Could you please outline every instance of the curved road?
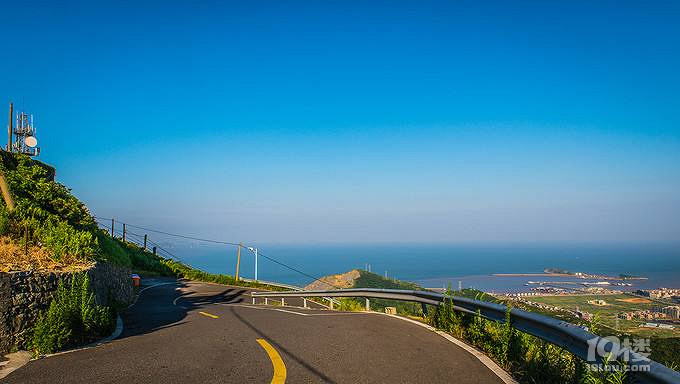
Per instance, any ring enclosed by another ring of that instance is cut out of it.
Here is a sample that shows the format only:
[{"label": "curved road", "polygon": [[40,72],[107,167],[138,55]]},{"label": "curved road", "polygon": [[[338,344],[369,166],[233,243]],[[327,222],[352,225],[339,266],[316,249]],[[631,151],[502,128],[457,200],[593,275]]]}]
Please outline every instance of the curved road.
[{"label": "curved road", "polygon": [[248,291],[242,288],[172,280],[150,280],[144,283],[162,284],[145,289],[136,304],[122,314],[125,327],[120,337],[112,342],[94,348],[62,354],[30,362],[0,381],[4,383],[189,383],[268,383],[285,378],[287,383],[500,383],[504,382],[472,355],[432,331],[405,321],[374,313],[347,312],[267,306],[252,306]]}]

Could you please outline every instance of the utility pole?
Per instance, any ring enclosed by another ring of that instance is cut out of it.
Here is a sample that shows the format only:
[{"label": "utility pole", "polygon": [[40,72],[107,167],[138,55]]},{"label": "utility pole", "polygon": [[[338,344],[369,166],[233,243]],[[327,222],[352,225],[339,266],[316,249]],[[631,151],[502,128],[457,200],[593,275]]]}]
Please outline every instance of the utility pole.
[{"label": "utility pole", "polygon": [[258,250],[259,249],[255,248],[255,270],[254,277],[257,282],[258,279]]},{"label": "utility pole", "polygon": [[0,189],[2,193],[4,200],[9,212],[12,212],[16,206],[10,192],[9,187],[6,181],[4,173],[1,169],[0,171]]},{"label": "utility pole", "polygon": [[123,223],[123,234],[122,239],[124,243],[126,240],[126,225],[127,224]]},{"label": "utility pole", "polygon": [[247,247],[248,250],[254,254],[254,280],[257,281],[258,279],[258,249],[253,247]]},{"label": "utility pole", "polygon": [[[13,200],[7,183],[5,177],[4,172],[0,169],[0,189],[2,193],[5,203],[8,209],[11,213],[15,208],[15,204]],[[7,152],[11,152],[12,134],[12,127],[13,103],[10,102],[9,110],[8,131],[8,139]]]},{"label": "utility pole", "polygon": [[238,283],[239,279],[239,273],[240,265],[241,251],[242,243],[239,243],[237,250],[237,261],[236,268],[235,279]]},{"label": "utility pole", "polygon": [[146,233],[144,236],[144,249],[146,252],[147,248],[147,237],[148,237]]},{"label": "utility pole", "polygon": [[13,104],[14,103],[10,102],[9,108],[9,112],[8,133],[8,139],[7,150],[8,152],[12,152],[12,146],[13,116]]}]

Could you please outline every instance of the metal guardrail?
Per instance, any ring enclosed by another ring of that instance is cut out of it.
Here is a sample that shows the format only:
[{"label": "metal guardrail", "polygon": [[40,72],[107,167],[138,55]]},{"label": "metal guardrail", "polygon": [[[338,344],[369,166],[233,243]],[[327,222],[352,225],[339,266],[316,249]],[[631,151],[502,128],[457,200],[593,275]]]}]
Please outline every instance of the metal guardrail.
[{"label": "metal guardrail", "polygon": [[[514,328],[549,342],[572,353],[585,361],[595,358],[598,363],[603,361],[602,356],[611,352],[622,362],[632,367],[629,374],[636,383],[680,383],[680,373],[673,370],[657,362],[648,359],[609,340],[591,333],[576,325],[546,316],[518,309],[512,308],[510,312],[510,321]],[[452,302],[455,310],[479,315],[493,321],[505,322],[507,309],[504,305],[462,297],[452,296],[427,291],[358,288],[354,289],[272,292],[251,292],[252,298],[295,297],[354,297],[375,298],[417,302],[422,304],[439,305],[446,302]],[[628,361],[623,358],[627,353]],[[597,349],[601,353],[595,353]]]},{"label": "metal guardrail", "polygon": [[[304,288],[292,285],[275,282],[268,281],[262,280],[256,280],[242,277],[238,280],[254,283],[254,282],[267,285],[289,289],[293,291],[304,291]],[[340,305],[340,302],[329,297],[322,297],[336,305]],[[332,304],[330,307],[318,302],[316,304],[320,305],[325,308],[332,309]]]}]

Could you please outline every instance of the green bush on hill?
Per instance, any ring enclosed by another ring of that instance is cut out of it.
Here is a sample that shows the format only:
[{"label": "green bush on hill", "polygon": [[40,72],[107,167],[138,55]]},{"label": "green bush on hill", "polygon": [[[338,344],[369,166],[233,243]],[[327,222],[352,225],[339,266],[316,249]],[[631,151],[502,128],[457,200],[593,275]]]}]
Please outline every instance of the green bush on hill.
[{"label": "green bush on hill", "polygon": [[99,245],[99,249],[96,258],[99,260],[110,262],[110,263],[125,266],[132,267],[132,262],[128,253],[122,243],[113,238],[111,238],[109,234],[102,230],[98,230],[95,234]]},{"label": "green bush on hill", "polygon": [[355,280],[354,285],[355,288],[371,288],[390,289],[413,290],[422,290],[422,287],[414,283],[393,279],[389,279],[374,273],[363,270],[359,270],[359,277]]},{"label": "green bush on hill", "polygon": [[53,217],[49,217],[44,223],[35,230],[34,234],[41,241],[43,246],[50,250],[51,257],[56,261],[60,261],[69,256],[75,256],[84,259],[92,259],[98,250],[98,245],[95,237],[91,232],[84,230],[78,230],[64,221],[61,221]]},{"label": "green bush on hill", "polygon": [[221,274],[213,274],[198,270],[185,264],[169,259],[161,259],[164,266],[166,266],[173,276],[190,280],[214,283],[228,285],[234,285],[253,288],[258,288],[271,291],[277,291],[288,290],[285,288],[250,281],[236,280],[233,276]]},{"label": "green bush on hill", "polygon": [[[255,283],[237,282],[232,276],[211,274],[196,270],[187,265],[160,257],[132,243],[113,238],[107,233],[99,228],[86,206],[73,196],[68,188],[54,181],[55,169],[29,157],[0,151],[0,168],[4,173],[16,206],[15,211],[9,212],[3,199],[0,205],[0,235],[10,239],[8,244],[22,244],[22,257],[24,245],[46,250],[47,257],[63,266],[77,265],[82,266],[91,261],[103,261],[132,268],[137,273],[180,277],[209,282],[273,289],[279,289]],[[33,330],[32,347],[38,354],[52,353],[64,348],[91,341],[111,332],[115,312],[113,308],[94,305],[94,295],[89,290],[89,281],[86,275],[75,273],[70,285],[61,284],[50,306],[40,317]],[[35,255],[28,255],[20,262],[31,262],[26,266],[33,269]],[[18,261],[10,258],[0,260],[16,266]]]},{"label": "green bush on hill", "polygon": [[[576,384],[623,383],[626,375],[621,372],[592,372],[587,370],[586,363],[576,356],[552,344],[513,328],[510,321],[510,305],[504,323],[484,319],[481,315],[461,313],[454,309],[455,299],[436,307],[427,318],[429,324],[475,346],[494,359],[501,367],[509,372],[522,383],[571,383]],[[455,295],[459,292],[447,291],[448,295]],[[487,295],[486,299],[493,299]]]},{"label": "green bush on hill", "polygon": [[[354,282],[352,288],[370,288],[389,289],[412,290],[423,290],[423,288],[414,283],[402,281],[394,279],[388,279],[376,274],[363,270],[359,270],[359,276]],[[383,311],[385,307],[395,307],[398,314],[410,316],[422,316],[421,304],[395,300],[379,299],[370,299],[370,305],[372,310]],[[365,310],[365,304],[364,299],[347,298],[339,301],[342,303],[340,310]]]},{"label": "green bush on hill", "polygon": [[115,324],[113,310],[107,306],[96,305],[94,301],[94,295],[89,289],[89,279],[86,273],[78,273],[73,275],[69,286],[60,281],[56,294],[47,311],[40,316],[33,330],[32,347],[37,354],[49,354],[70,346],[74,346],[95,340],[111,333]]},{"label": "green bush on hill", "polygon": [[93,218],[85,206],[70,193],[69,189],[53,180],[55,170],[24,155],[11,154],[3,151],[0,156],[0,167],[4,173],[16,206],[14,212],[9,212],[3,202],[0,212],[0,234],[9,236],[22,242],[27,230],[31,240],[48,250],[55,261],[63,261],[69,258],[90,259],[94,257],[98,249],[95,233],[97,227]]}]

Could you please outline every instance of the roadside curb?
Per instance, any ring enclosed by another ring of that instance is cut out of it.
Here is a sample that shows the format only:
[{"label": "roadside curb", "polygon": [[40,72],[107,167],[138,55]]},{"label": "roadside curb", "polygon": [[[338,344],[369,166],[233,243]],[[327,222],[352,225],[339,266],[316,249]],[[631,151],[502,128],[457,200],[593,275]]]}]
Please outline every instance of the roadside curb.
[{"label": "roadside curb", "polygon": [[122,319],[119,314],[117,315],[116,322],[116,327],[111,335],[97,341],[87,344],[83,346],[54,353],[53,354],[41,355],[35,359],[31,360],[36,360],[65,354],[77,351],[85,350],[93,348],[110,342],[114,340],[119,337],[123,330],[124,326]]},{"label": "roadside curb", "polygon": [[20,351],[6,355],[9,359],[9,361],[0,367],[0,379],[4,378],[12,372],[22,367],[32,360],[38,360],[50,357],[93,348],[110,342],[119,337],[123,330],[123,322],[119,314],[116,318],[116,326],[112,334],[104,338],[81,347],[79,347],[51,354],[43,355],[33,358],[33,354],[29,351]]},{"label": "roadside curb", "polygon": [[494,361],[488,356],[482,352],[447,333],[439,330],[425,323],[397,315],[387,314],[380,312],[371,312],[378,314],[402,320],[418,325],[438,334],[445,339],[463,349],[476,358],[497,376],[506,384],[519,384],[508,372],[504,370]]},{"label": "roadside curb", "polygon": [[[373,315],[371,314],[386,316],[415,324],[435,333],[464,350],[483,364],[488,369],[496,375],[504,384],[518,384],[518,381],[513,378],[508,372],[504,370],[494,361],[487,355],[470,345],[469,345],[447,333],[436,329],[428,324],[415,320],[397,315],[387,314],[382,312],[372,311],[360,311],[347,313],[359,313],[369,315]],[[308,310],[329,311],[321,309],[305,308],[293,306],[285,306],[291,308]],[[257,305],[245,305],[249,307],[257,307]],[[332,310],[329,312],[342,312],[344,311]],[[232,304],[224,304],[227,305],[234,305]]]},{"label": "roadside curb", "polygon": [[[116,319],[116,326],[114,330],[109,336],[81,347],[79,347],[45,355],[41,355],[35,358],[32,358],[32,353],[28,351],[21,351],[11,354],[6,355],[9,359],[9,361],[0,367],[0,379],[5,377],[15,370],[22,367],[32,360],[37,360],[65,354],[89,349],[112,342],[120,336],[124,328],[124,322],[118,313]],[[133,302],[122,310],[127,310],[136,304],[142,292],[148,289],[161,285],[175,284],[176,282],[170,282],[155,284],[140,290],[138,294],[134,297]]]}]

